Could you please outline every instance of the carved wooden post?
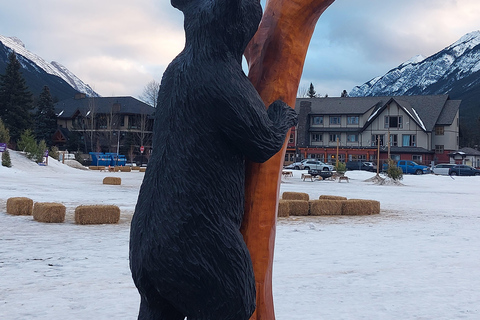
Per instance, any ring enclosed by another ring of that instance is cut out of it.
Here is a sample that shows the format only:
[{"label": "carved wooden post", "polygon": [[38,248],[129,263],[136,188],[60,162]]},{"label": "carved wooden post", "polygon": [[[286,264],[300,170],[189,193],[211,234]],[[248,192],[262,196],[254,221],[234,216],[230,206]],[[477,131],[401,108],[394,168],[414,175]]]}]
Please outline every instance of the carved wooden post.
[{"label": "carved wooden post", "polygon": [[[297,91],[309,43],[317,21],[320,16],[335,0],[267,0],[265,11],[258,31],[247,47],[245,54],[249,67],[249,77],[267,106],[277,99],[281,99],[294,108]],[[272,291],[272,270],[275,236],[275,229],[281,170],[285,152],[286,144],[281,151],[264,164],[248,162],[246,175],[245,212],[242,228],[242,233],[249,249],[252,258],[255,275],[257,294],[257,309],[250,319],[255,320],[275,320]]]}]

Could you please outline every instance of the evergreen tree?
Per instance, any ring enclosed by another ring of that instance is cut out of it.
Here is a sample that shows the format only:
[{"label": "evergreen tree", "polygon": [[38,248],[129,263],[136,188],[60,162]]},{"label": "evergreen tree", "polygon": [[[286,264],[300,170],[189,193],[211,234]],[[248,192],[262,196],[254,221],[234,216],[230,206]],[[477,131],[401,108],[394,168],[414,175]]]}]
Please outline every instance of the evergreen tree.
[{"label": "evergreen tree", "polygon": [[43,90],[39,97],[37,104],[37,108],[35,116],[35,136],[38,141],[44,140],[49,148],[52,144],[52,137],[55,132],[57,128],[56,117],[53,101],[48,86],[44,86]]},{"label": "evergreen tree", "polygon": [[15,142],[19,139],[23,131],[32,127],[33,123],[31,117],[30,112],[32,108],[32,95],[29,91],[24,78],[20,71],[21,66],[13,51],[8,57],[9,60],[5,70],[5,74],[0,75],[0,116],[10,133],[12,141]]},{"label": "evergreen tree", "polygon": [[349,96],[346,90],[343,90],[341,94],[341,97],[349,97]]},{"label": "evergreen tree", "polygon": [[316,92],[312,83],[310,83],[310,85],[309,89],[307,93],[307,96],[310,98],[315,98],[316,96]]},{"label": "evergreen tree", "polygon": [[12,165],[10,155],[8,149],[2,153],[1,162],[2,162],[2,166],[9,167],[13,166]]},{"label": "evergreen tree", "polygon": [[1,118],[0,119],[0,143],[6,143],[8,144],[10,140],[10,136],[9,131],[5,126]]}]

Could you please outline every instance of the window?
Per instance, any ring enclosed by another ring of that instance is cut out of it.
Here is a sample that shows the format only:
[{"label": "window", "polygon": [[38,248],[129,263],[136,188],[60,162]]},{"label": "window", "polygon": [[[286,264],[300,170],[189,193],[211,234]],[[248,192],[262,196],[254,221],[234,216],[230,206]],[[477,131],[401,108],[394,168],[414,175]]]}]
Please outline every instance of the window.
[{"label": "window", "polygon": [[357,116],[348,116],[347,119],[347,124],[350,125],[355,125],[359,124],[359,117]]},{"label": "window", "polygon": [[444,145],[435,145],[435,153],[438,154],[443,154],[444,152]]},{"label": "window", "polygon": [[390,137],[390,146],[398,146],[398,135],[396,134],[391,134]]},{"label": "window", "polygon": [[403,128],[403,116],[385,116],[385,119],[384,128]]},{"label": "window", "polygon": [[347,135],[347,141],[350,142],[358,142],[358,134],[351,134]]},{"label": "window", "polygon": [[420,155],[412,155],[412,159],[413,161],[418,163],[422,163],[422,156]]},{"label": "window", "polygon": [[402,146],[405,147],[409,147],[407,146],[414,147],[416,146],[416,135],[402,135]]},{"label": "window", "polygon": [[435,127],[435,135],[444,135],[444,127],[442,126],[439,126]]},{"label": "window", "polygon": [[323,134],[319,133],[312,133],[311,136],[311,142],[319,142],[323,141]]},{"label": "window", "polygon": [[340,125],[341,123],[341,117],[339,116],[330,116],[330,124],[333,125]]},{"label": "window", "polygon": [[329,141],[331,142],[335,142],[337,141],[337,137],[340,142],[340,135],[336,134],[330,134],[329,137]]},{"label": "window", "polygon": [[294,137],[293,133],[291,133],[289,139],[289,143],[294,143]]},{"label": "window", "polygon": [[323,116],[314,116],[312,119],[312,125],[322,125],[323,123]]},{"label": "window", "polygon": [[371,146],[377,146],[377,143],[379,137],[380,139],[380,146],[384,146],[384,135],[372,135],[371,140]]}]

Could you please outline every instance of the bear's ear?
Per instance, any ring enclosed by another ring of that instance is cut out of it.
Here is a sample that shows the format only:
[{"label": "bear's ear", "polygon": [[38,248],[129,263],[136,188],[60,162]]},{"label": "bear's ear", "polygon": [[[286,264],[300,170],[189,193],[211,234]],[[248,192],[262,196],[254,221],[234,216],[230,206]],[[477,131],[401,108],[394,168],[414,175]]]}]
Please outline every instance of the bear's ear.
[{"label": "bear's ear", "polygon": [[188,6],[191,3],[199,0],[171,0],[171,5],[176,8],[183,12],[183,11],[187,5]]}]

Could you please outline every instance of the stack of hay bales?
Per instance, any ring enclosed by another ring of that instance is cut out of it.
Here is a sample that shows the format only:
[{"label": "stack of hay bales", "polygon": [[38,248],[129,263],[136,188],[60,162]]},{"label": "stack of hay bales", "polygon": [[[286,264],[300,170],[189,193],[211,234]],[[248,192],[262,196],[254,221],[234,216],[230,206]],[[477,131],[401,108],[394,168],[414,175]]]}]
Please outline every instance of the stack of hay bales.
[{"label": "stack of hay bales", "polygon": [[115,224],[119,222],[120,216],[120,210],[118,206],[112,205],[80,205],[75,210],[75,223],[84,225],[87,224]]},{"label": "stack of hay bales", "polygon": [[59,203],[36,202],[33,208],[33,216],[34,220],[41,222],[50,223],[62,223],[65,219],[66,209],[64,205]]},{"label": "stack of hay bales", "polygon": [[354,199],[349,200],[345,197],[341,196],[325,195],[321,195],[318,200],[309,200],[309,195],[305,193],[293,192],[284,192],[278,206],[278,217],[299,216],[306,216],[310,215],[314,216],[333,215],[365,215],[380,214],[380,202],[374,200]]},{"label": "stack of hay bales", "polygon": [[282,212],[280,209],[280,202],[279,205],[279,216],[281,212],[283,217],[294,216],[299,216],[308,215],[309,209],[309,196],[307,193],[295,192],[284,192],[282,195],[283,202],[282,207]]},{"label": "stack of hay bales", "polygon": [[105,177],[103,180],[103,184],[114,185],[121,185],[121,178],[119,177]]},{"label": "stack of hay bales", "polygon": [[33,211],[33,200],[29,198],[23,197],[13,197],[8,199],[7,200],[7,206],[6,204],[7,213],[13,215],[32,215]]}]

